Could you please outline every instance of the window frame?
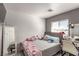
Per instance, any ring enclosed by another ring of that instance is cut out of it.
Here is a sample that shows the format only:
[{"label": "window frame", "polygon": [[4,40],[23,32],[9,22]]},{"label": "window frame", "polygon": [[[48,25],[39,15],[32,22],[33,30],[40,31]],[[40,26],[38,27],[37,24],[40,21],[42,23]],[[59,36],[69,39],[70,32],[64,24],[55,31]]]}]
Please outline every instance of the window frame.
[{"label": "window frame", "polygon": [[[69,25],[68,27],[69,23],[69,19],[63,19],[65,20],[60,20],[51,22],[51,32],[54,32],[52,29],[52,25],[53,27],[52,23],[57,22],[60,24],[60,23],[64,21],[68,21],[67,28],[68,29],[64,29],[63,32],[67,31],[67,35],[69,35]],[[60,29],[61,30],[57,29],[59,31],[54,31],[56,32],[60,32],[62,30]],[[60,25],[56,25],[60,27],[62,26]]]}]

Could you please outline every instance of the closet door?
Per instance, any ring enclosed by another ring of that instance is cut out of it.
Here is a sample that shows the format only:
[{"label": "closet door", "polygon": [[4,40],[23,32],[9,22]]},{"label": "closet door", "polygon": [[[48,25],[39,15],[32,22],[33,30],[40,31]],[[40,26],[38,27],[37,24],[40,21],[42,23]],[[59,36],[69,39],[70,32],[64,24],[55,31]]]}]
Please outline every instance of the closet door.
[{"label": "closet door", "polygon": [[4,29],[4,35],[3,48],[3,55],[8,55],[8,51],[7,50],[9,46],[12,42],[15,42],[15,34],[14,27],[5,26]]},{"label": "closet door", "polygon": [[1,55],[1,50],[2,38],[2,25],[0,23],[0,57]]}]

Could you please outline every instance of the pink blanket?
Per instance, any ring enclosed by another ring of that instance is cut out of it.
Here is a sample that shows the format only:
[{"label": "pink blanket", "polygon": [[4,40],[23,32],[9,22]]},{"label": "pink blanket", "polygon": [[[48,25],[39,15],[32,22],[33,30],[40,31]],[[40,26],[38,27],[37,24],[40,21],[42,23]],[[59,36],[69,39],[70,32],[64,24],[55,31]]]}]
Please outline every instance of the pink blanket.
[{"label": "pink blanket", "polygon": [[25,50],[29,56],[41,56],[42,54],[42,53],[36,46],[33,42],[34,41],[24,41],[23,44],[23,46]]}]

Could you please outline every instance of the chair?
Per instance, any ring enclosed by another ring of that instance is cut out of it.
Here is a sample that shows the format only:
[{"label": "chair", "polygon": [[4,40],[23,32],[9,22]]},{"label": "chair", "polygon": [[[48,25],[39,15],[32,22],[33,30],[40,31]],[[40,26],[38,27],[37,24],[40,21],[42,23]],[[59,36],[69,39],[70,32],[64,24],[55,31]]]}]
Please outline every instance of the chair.
[{"label": "chair", "polygon": [[62,46],[62,51],[66,52],[64,53],[69,53],[70,56],[71,54],[74,55],[78,56],[78,51],[74,45],[73,44],[71,40],[62,40],[63,45]]}]

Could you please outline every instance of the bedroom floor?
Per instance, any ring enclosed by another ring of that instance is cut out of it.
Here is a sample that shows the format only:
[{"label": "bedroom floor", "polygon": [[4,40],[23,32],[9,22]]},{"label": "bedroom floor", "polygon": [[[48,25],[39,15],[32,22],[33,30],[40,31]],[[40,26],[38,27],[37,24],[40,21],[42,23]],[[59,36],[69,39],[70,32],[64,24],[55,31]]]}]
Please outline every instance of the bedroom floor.
[{"label": "bedroom floor", "polygon": [[[18,53],[14,56],[24,56],[24,54],[22,53]],[[56,54],[52,56],[61,56],[63,55],[59,52]],[[67,53],[62,56],[69,56],[69,54]]]},{"label": "bedroom floor", "polygon": [[[23,52],[18,52],[17,54],[13,53],[11,54],[6,55],[8,56],[25,56]],[[68,55],[70,54],[66,53],[62,55],[62,54],[59,50],[59,52],[52,56],[70,56]],[[71,54],[71,56],[72,56],[72,55]]]}]

